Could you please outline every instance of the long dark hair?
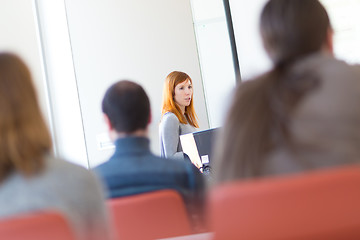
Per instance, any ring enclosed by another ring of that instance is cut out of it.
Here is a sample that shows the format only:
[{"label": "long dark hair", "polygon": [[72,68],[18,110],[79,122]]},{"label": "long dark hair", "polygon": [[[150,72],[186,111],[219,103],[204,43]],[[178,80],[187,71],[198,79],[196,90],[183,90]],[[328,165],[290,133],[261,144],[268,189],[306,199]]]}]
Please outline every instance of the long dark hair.
[{"label": "long dark hair", "polygon": [[264,162],[267,154],[277,146],[292,144],[289,129],[291,114],[297,105],[306,94],[317,87],[319,83],[316,73],[306,72],[292,72],[293,65],[303,58],[322,49],[327,39],[328,32],[331,28],[329,18],[324,8],[318,0],[269,0],[261,13],[260,29],[264,46],[274,64],[274,69],[253,81],[238,85],[235,91],[235,95],[217,145],[213,167],[216,181],[220,182],[239,178],[256,176],[261,174],[259,170]]}]

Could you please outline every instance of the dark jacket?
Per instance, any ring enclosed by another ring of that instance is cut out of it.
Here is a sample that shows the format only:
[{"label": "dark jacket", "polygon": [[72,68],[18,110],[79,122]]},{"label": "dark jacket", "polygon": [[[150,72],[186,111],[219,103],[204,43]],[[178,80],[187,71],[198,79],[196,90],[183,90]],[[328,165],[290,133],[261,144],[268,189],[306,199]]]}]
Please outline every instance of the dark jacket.
[{"label": "dark jacket", "polygon": [[163,189],[173,189],[179,192],[186,201],[200,201],[202,198],[204,186],[203,176],[193,164],[178,160],[167,159],[156,156],[151,153],[149,147],[149,139],[142,137],[128,137],[120,138],[115,141],[116,150],[113,156],[106,162],[95,168],[95,172],[97,172],[103,180],[108,189],[109,193],[108,197],[112,198],[131,195],[158,190]]}]

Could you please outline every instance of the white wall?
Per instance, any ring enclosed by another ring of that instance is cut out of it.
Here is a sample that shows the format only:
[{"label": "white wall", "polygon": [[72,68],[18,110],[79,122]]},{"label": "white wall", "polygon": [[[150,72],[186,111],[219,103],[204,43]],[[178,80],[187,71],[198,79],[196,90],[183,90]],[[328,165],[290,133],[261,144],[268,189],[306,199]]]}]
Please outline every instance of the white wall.
[{"label": "white wall", "polygon": [[[53,17],[61,8],[61,1],[23,0],[12,0],[10,1],[2,1],[0,9],[0,32],[2,33],[0,39],[0,51],[7,51],[15,53],[25,60],[31,71],[42,111],[51,131],[53,137],[54,151],[56,155],[84,166],[87,166],[86,152],[81,152],[81,145],[84,141],[76,141],[76,132],[83,127],[72,129],[66,128],[62,128],[64,122],[64,115],[69,121],[71,126],[76,126],[76,111],[71,112],[68,107],[66,113],[54,105],[58,95],[61,91],[58,85],[53,85],[58,82],[63,83],[69,80],[68,76],[63,76],[66,69],[66,63],[57,61],[51,61],[58,57],[51,59],[47,54],[48,45],[52,45],[53,49],[58,49],[62,55],[66,54],[61,44],[69,44],[69,41],[62,41],[67,34],[62,33],[58,25],[52,25],[51,19],[47,19],[43,23],[50,24],[53,31],[52,40],[44,41],[45,30],[40,32],[38,19],[44,19],[44,12]],[[63,98],[57,101],[63,103],[71,100],[71,88],[67,88]],[[49,7],[44,11],[42,3],[50,4],[54,7],[59,7],[53,13]],[[64,133],[68,133],[71,137],[64,137]],[[76,107],[76,101],[69,104]],[[60,71],[54,71],[57,66]],[[54,76],[58,77],[57,82]],[[79,157],[79,153],[84,155]],[[65,12],[62,17],[65,18]],[[61,42],[60,46],[57,41]],[[42,40],[39,35],[42,35]],[[67,27],[65,21],[64,25]]]},{"label": "white wall", "polygon": [[229,102],[228,99],[229,94],[236,85],[235,74],[230,41],[223,2],[223,0],[192,0],[193,16],[197,40],[203,82],[208,112],[210,127],[213,128],[222,126],[226,110]]},{"label": "white wall", "polygon": [[267,0],[229,0],[231,11],[237,49],[242,80],[247,80],[270,69],[272,65],[263,47],[261,40],[259,29],[259,23],[261,11]]},{"label": "white wall", "polygon": [[12,52],[18,55],[26,62],[30,69],[38,95],[38,99],[48,125],[50,125],[50,113],[48,107],[47,89],[42,67],[42,61],[40,49],[40,43],[38,37],[33,1],[25,0],[13,0],[9,1],[1,1],[0,14],[0,30],[1,34],[0,41],[0,51],[5,51]]},{"label": "white wall", "polygon": [[[239,59],[241,75],[244,80],[251,78],[268,70],[272,65],[262,45],[259,29],[259,25],[260,15],[263,7],[267,1],[265,0],[229,0],[230,4]],[[335,56],[350,63],[360,63],[360,48],[358,47],[360,39],[360,1],[356,0],[320,0],[328,12],[334,31],[334,48]]]},{"label": "white wall", "polygon": [[87,151],[91,167],[107,160],[113,149],[99,149],[99,141],[103,139],[106,130],[101,111],[101,100],[106,90],[113,82],[125,78],[136,81],[143,85],[151,100],[153,122],[150,127],[150,135],[152,151],[159,153],[158,126],[161,115],[162,88],[164,80],[167,74],[174,70],[186,71],[194,81],[194,94],[195,108],[199,117],[201,129],[208,129],[208,123],[198,58],[190,4],[188,0],[100,0],[67,0],[66,5],[71,44],[78,87],[86,140]]},{"label": "white wall", "polygon": [[351,64],[360,64],[360,50],[359,46],[360,38],[360,1],[356,0],[320,0],[328,12],[332,26],[334,30],[334,50],[335,56],[341,59],[346,61]]},{"label": "white wall", "polygon": [[34,0],[37,12],[39,28],[43,51],[43,55],[45,62],[44,66],[50,95],[49,100],[52,111],[53,127],[53,133],[55,141],[56,151],[57,156],[88,168],[88,161],[85,143],[80,107],[73,63],[64,1]]}]

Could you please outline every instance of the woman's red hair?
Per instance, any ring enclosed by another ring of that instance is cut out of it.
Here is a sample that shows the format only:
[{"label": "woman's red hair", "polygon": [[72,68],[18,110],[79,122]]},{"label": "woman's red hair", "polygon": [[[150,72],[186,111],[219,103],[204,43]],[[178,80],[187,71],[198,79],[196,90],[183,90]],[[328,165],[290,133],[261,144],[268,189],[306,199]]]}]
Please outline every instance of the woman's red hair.
[{"label": "woman's red hair", "polygon": [[175,91],[175,87],[179,84],[188,80],[192,83],[192,80],[186,73],[178,71],[173,71],[167,76],[164,84],[163,93],[162,116],[167,112],[171,112],[175,114],[179,120],[180,123],[185,124],[189,123],[191,125],[198,128],[197,115],[196,115],[193,103],[193,95],[191,99],[190,105],[185,107],[185,114],[183,115],[179,107],[174,100]]}]

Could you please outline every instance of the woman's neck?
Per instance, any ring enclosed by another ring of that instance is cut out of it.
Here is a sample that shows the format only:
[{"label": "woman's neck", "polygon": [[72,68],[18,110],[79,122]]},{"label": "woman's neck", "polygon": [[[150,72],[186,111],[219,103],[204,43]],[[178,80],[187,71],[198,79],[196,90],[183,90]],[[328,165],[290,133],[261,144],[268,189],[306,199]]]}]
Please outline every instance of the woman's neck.
[{"label": "woman's neck", "polygon": [[184,115],[185,115],[185,107],[180,106],[178,105],[181,111],[181,114]]}]

